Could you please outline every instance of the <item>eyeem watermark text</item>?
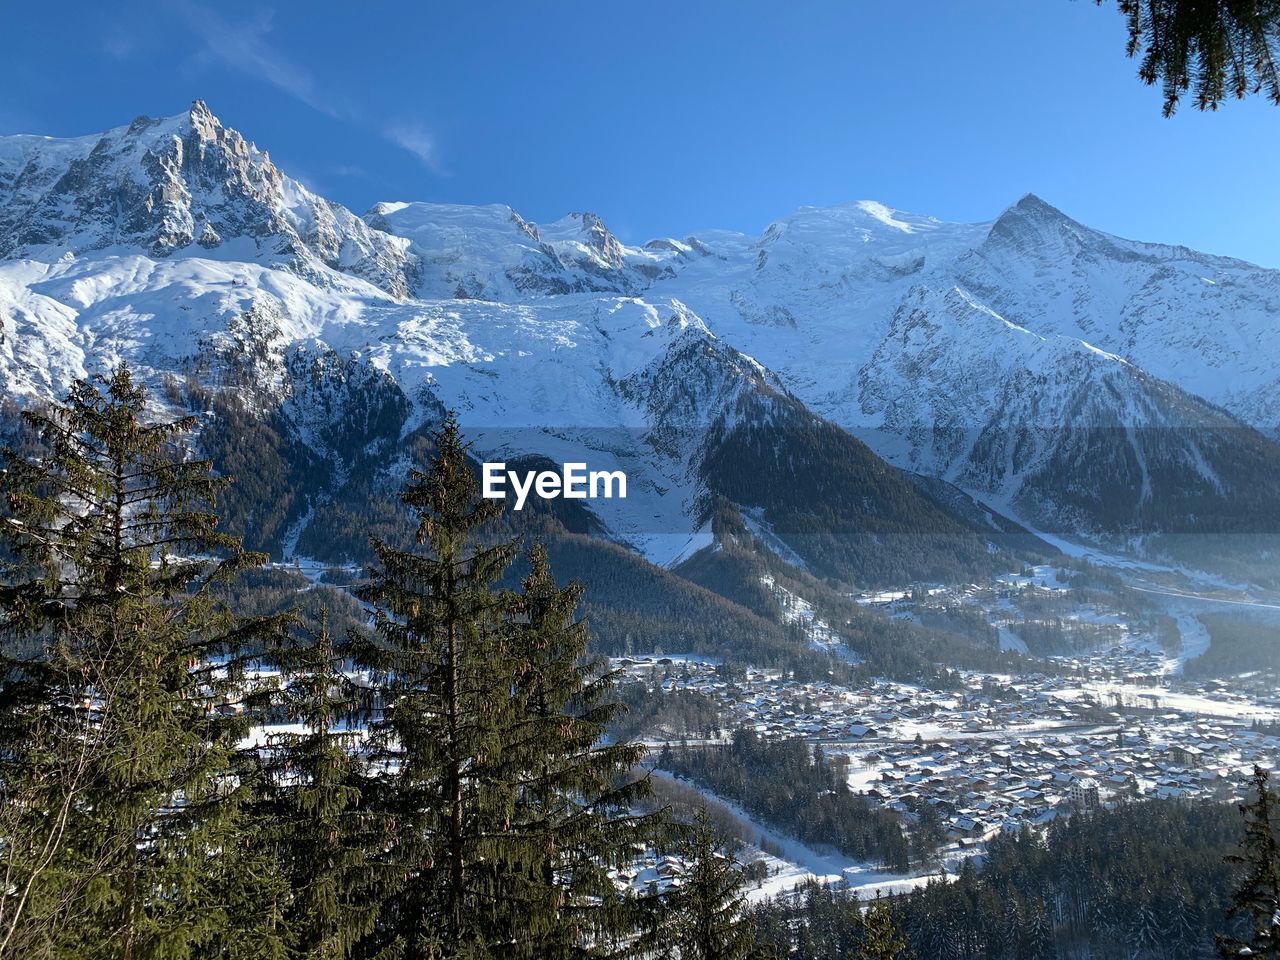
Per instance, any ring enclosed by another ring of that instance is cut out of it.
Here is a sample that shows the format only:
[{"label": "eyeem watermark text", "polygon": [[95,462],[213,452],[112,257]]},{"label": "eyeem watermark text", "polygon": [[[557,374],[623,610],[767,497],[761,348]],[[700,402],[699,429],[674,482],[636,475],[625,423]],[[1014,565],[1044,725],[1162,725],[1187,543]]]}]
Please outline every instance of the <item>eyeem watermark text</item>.
[{"label": "eyeem watermark text", "polygon": [[515,496],[514,510],[521,511],[531,491],[543,499],[565,498],[570,499],[626,498],[627,477],[623,471],[588,471],[586,463],[564,463],[560,472],[551,470],[518,472],[506,470],[506,462],[484,462],[482,470],[482,497],[489,499],[506,499],[508,485]]}]

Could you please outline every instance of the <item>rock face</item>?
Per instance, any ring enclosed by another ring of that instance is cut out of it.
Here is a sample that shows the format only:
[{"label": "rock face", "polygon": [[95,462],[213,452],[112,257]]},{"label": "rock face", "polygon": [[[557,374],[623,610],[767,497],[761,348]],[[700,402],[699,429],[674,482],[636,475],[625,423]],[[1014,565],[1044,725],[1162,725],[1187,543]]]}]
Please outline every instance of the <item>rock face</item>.
[{"label": "rock face", "polygon": [[[372,461],[402,466],[400,445],[447,407],[456,409],[481,453],[579,460],[626,469],[632,480],[628,501],[594,504],[602,529],[660,562],[686,555],[713,502],[729,501],[777,535],[847,526],[856,546],[816,542],[809,560],[842,577],[881,559],[890,538],[920,534],[959,538],[920,549],[935,570],[948,550],[977,563],[989,534],[1016,530],[1001,513],[1069,537],[1100,537],[1136,548],[1169,533],[1280,529],[1280,407],[1280,272],[1175,247],[1122,240],[1088,228],[1029,195],[986,224],[951,224],[868,201],[795,211],[754,238],[721,230],[628,246],[590,212],[535,225],[508,207],[381,202],[361,217],[306,190],[198,101],[185,113],[68,141],[29,136],[0,138],[0,382],[13,398],[54,397],[74,379],[126,358],[166,396],[187,392],[237,397],[233,412],[270,426],[270,448],[304,489],[281,515],[273,547],[308,542],[307,518],[347,486],[377,487]],[[925,574],[905,547],[880,568],[886,578]],[[742,486],[754,459],[767,462],[758,487]]]}]

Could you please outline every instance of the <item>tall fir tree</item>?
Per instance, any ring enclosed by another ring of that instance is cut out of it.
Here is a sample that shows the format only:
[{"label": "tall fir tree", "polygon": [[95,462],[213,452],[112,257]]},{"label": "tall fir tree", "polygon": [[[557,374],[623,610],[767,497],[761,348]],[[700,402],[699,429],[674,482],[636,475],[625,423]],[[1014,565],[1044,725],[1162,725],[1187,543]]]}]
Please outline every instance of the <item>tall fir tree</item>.
[{"label": "tall fir tree", "polygon": [[318,630],[293,639],[276,653],[284,675],[278,705],[287,719],[302,726],[303,731],[274,734],[258,753],[267,784],[257,810],[290,888],[285,913],[291,956],[303,960],[342,960],[373,931],[389,881],[389,868],[377,858],[389,841],[388,821],[365,801],[370,785],[368,766],[361,747],[362,691],[347,673],[345,649],[330,634],[327,610],[321,610]]},{"label": "tall fir tree", "polygon": [[1029,907],[1026,956],[1031,960],[1049,960],[1056,956],[1053,927],[1048,910],[1048,905],[1040,900],[1034,900]]},{"label": "tall fir tree", "polygon": [[500,504],[482,500],[456,422],[451,415],[435,438],[435,452],[427,471],[412,471],[402,499],[416,514],[419,551],[403,551],[374,540],[379,567],[360,595],[374,607],[375,638],[353,640],[352,651],[372,677],[374,707],[369,727],[374,771],[384,773],[369,796],[392,823],[392,844],[387,860],[399,873],[373,933],[360,947],[367,954],[413,957],[580,958],[606,956],[642,949],[660,899],[620,890],[612,872],[668,833],[664,817],[634,812],[649,783],[631,772],[643,754],[639,745],[602,742],[607,727],[619,708],[611,699],[615,677],[587,655],[588,629],[574,616],[582,588],[556,585],[545,550],[536,545],[520,593],[502,590],[498,583],[516,556],[517,542],[499,535]]},{"label": "tall fir tree", "polygon": [[705,810],[700,812],[687,841],[685,855],[690,865],[682,887],[674,898],[669,942],[679,960],[743,960],[751,955],[754,942],[753,931],[745,911],[744,882],[743,873],[731,855],[726,852],[710,825]]},{"label": "tall fir tree", "polygon": [[514,670],[506,649],[509,638],[505,620],[510,601],[496,585],[516,554],[516,543],[483,539],[502,508],[497,501],[480,500],[456,421],[451,414],[435,438],[435,453],[428,471],[412,470],[401,500],[417,515],[416,541],[422,552],[405,551],[373,539],[378,567],[358,595],[374,606],[375,640],[354,644],[359,660],[370,668],[377,702],[368,728],[374,764],[388,773],[374,798],[394,831],[388,860],[399,871],[398,886],[384,904],[379,925],[362,949],[377,955],[413,958],[490,956],[510,946],[494,923],[492,864],[510,855],[504,849],[515,811],[515,786],[504,774],[504,739],[512,728]]},{"label": "tall fir tree", "polygon": [[579,584],[557,587],[544,546],[536,543],[529,553],[529,571],[515,599],[509,656],[515,668],[513,727],[507,740],[506,765],[517,787],[510,851],[517,861],[500,864],[494,892],[515,956],[531,960],[607,955],[635,943],[636,934],[658,901],[622,893],[610,872],[634,860],[636,849],[664,842],[671,833],[664,815],[635,813],[649,789],[648,780],[632,774],[644,753],[641,745],[624,742],[603,743],[607,727],[621,708],[612,695],[616,677],[602,661],[588,656],[588,626],[574,615],[583,590]]},{"label": "tall fir tree", "polygon": [[1227,861],[1243,866],[1244,875],[1231,900],[1228,914],[1248,930],[1242,937],[1224,933],[1217,938],[1219,956],[1226,958],[1243,957],[1280,958],[1280,854],[1275,835],[1275,796],[1270,787],[1268,772],[1255,764],[1251,781],[1253,799],[1239,806],[1246,825],[1240,853],[1229,856]]},{"label": "tall fir tree", "polygon": [[106,379],[77,382],[64,405],[23,415],[39,453],[6,456],[3,536],[6,556],[0,605],[6,652],[0,689],[0,775],[8,795],[2,819],[5,883],[0,910],[0,955],[146,958],[216,955],[232,942],[244,943],[240,956],[280,957],[283,939],[277,903],[280,888],[255,848],[247,843],[237,744],[249,727],[243,651],[283,628],[283,618],[238,619],[215,598],[214,587],[263,560],[216,530],[215,497],[226,481],[213,478],[209,462],[189,458],[179,442],[195,421],[147,423],[145,392],[122,365]]},{"label": "tall fir tree", "polygon": [[862,933],[855,957],[859,960],[908,960],[907,939],[898,930],[889,901],[882,899],[877,899],[868,906],[863,919]]}]

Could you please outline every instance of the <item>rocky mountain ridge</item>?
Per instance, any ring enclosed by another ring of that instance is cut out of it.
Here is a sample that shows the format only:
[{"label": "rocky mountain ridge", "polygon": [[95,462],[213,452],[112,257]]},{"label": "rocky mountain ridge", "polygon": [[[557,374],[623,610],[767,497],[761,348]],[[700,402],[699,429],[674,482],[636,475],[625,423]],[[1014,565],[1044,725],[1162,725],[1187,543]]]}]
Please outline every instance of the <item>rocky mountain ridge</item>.
[{"label": "rocky mountain ridge", "polygon": [[[851,512],[866,517],[847,532],[858,537],[915,534],[959,536],[968,563],[994,528],[952,510],[931,478],[1039,529],[1145,549],[1168,533],[1280,532],[1280,365],[1271,346],[1280,323],[1280,272],[1180,248],[1121,240],[1083,226],[1028,195],[988,224],[951,224],[867,202],[799,210],[753,237],[722,231],[628,246],[591,213],[535,225],[507,207],[384,202],[360,217],[306,190],[197,101],[187,113],[72,140],[0,137],[0,378],[8,396],[26,401],[58,395],[72,379],[127,358],[175,405],[200,392],[236,390],[237,404],[279,436],[282,462],[328,463],[281,519],[274,547],[286,553],[367,458],[391,456],[445,407],[456,408],[482,455],[582,459],[635,477],[627,502],[593,503],[603,531],[658,563],[674,563],[710,546],[709,505],[726,497],[784,541]],[[787,466],[757,501],[725,479],[768,451]],[[823,545],[804,560],[856,580],[869,549]],[[785,504],[785,490],[810,483],[822,509]],[[862,501],[837,490],[843,482],[873,491]],[[894,563],[893,577],[911,577],[911,563]]]}]

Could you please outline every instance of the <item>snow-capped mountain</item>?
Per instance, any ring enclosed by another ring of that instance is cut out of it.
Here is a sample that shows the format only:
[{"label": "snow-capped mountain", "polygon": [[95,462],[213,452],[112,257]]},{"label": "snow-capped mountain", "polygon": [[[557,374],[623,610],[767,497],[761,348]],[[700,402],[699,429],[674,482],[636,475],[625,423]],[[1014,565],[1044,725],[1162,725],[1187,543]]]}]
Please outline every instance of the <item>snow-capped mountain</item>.
[{"label": "snow-capped mountain", "polygon": [[859,375],[862,412],[878,417],[878,433],[906,442],[906,461],[918,472],[944,477],[997,503],[1012,502],[1017,513],[1056,530],[1100,526],[1149,532],[1170,527],[1154,522],[1172,498],[1202,497],[1207,501],[1243,497],[1254,482],[1252,472],[1232,468],[1234,457],[1252,447],[1266,456],[1274,447],[1201,399],[1079,339],[1054,334],[1040,335],[1004,319],[958,286],[943,290],[922,286],[911,289],[893,315],[887,333]]},{"label": "snow-capped mountain", "polygon": [[156,260],[199,248],[210,259],[290,261],[303,272],[315,261],[369,280],[396,296],[407,293],[405,242],[371,229],[343,207],[318,197],[277,169],[266,154],[220,123],[200,100],[186,114],[159,120],[144,117],[100,135],[63,140],[32,136],[0,137],[0,254],[7,258],[45,260],[67,255],[139,249]]},{"label": "snow-capped mountain", "polygon": [[[964,562],[979,562],[992,535],[1016,531],[1001,511],[1058,533],[1131,539],[1149,533],[1259,529],[1280,521],[1280,449],[1272,442],[1280,413],[1280,361],[1271,345],[1280,323],[1280,272],[1177,248],[1120,240],[1082,226],[1032,196],[985,224],[949,224],[867,202],[795,212],[754,237],[720,231],[627,246],[591,213],[535,225],[507,207],[384,202],[359,217],[299,185],[198,101],[187,113],[76,139],[0,137],[0,378],[8,396],[24,401],[60,395],[72,380],[125,358],[156,385],[158,402],[216,411],[204,428],[211,448],[227,423],[269,425],[274,471],[294,478],[274,494],[272,521],[254,513],[262,542],[284,553],[315,542],[327,508],[371,469],[400,470],[407,442],[449,406],[486,457],[572,459],[629,473],[628,499],[591,502],[603,531],[659,562],[673,562],[708,544],[710,503],[728,501],[823,572],[856,580],[874,550],[899,553],[879,576],[922,575],[903,536],[944,536]],[[802,539],[835,528],[857,539],[855,547]]]},{"label": "snow-capped mountain", "polygon": [[[1035,197],[1025,197],[990,224],[949,224],[863,202],[830,209],[804,209],[772,225],[756,240],[728,234],[702,240],[716,257],[689,263],[648,291],[678,295],[716,331],[772,369],[801,400],[906,469],[944,478],[1046,530],[1067,534],[1110,532],[1127,537],[1179,529],[1222,530],[1224,501],[1241,503],[1270,481],[1239,462],[1275,464],[1280,358],[1273,345],[1280,319],[1280,272],[1178,248],[1121,240],[1081,226]],[[1273,505],[1253,512],[1256,530],[1280,530]]]},{"label": "snow-capped mountain", "polygon": [[658,279],[674,276],[673,264],[693,253],[686,245],[668,241],[637,248],[624,246],[594,213],[573,213],[551,224],[534,225],[503,204],[478,207],[444,204],[394,202],[376,204],[364,217],[371,226],[406,239],[420,263],[421,279],[414,290],[419,296],[500,301],[581,292],[638,293]]},{"label": "snow-capped mountain", "polygon": [[1280,315],[1280,272],[1175,246],[1121,240],[1083,226],[1032,196],[1012,206],[995,222],[981,244],[959,257],[954,271],[958,282],[1007,320],[1045,336],[1058,335],[1083,340],[1223,408],[1241,420],[1276,437],[1280,428],[1280,358],[1275,345]]}]

